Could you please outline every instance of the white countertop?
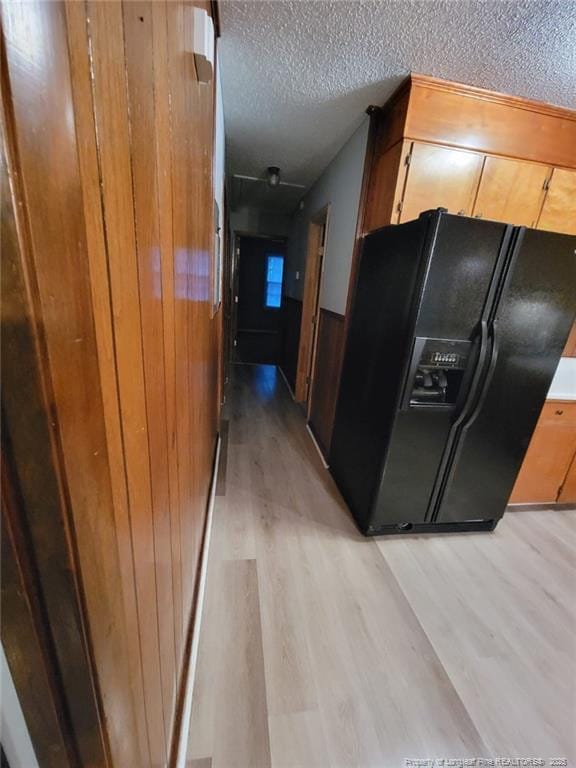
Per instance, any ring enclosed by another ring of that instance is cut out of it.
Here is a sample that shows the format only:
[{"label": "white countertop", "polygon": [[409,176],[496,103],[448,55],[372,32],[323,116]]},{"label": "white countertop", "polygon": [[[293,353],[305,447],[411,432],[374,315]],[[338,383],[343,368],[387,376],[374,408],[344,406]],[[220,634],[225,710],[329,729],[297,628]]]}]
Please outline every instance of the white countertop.
[{"label": "white countertop", "polygon": [[546,399],[557,400],[576,400],[576,358],[561,358]]}]

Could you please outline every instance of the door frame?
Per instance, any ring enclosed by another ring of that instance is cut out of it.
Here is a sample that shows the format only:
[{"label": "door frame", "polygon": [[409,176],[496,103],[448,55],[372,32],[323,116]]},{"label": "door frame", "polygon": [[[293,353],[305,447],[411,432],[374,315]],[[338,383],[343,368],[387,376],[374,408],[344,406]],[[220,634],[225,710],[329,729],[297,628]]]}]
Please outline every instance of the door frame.
[{"label": "door frame", "polygon": [[309,416],[316,360],[320,305],[320,295],[324,265],[330,209],[330,202],[310,216],[308,227],[307,250],[305,268],[305,280],[296,378],[295,397],[297,401],[305,404],[307,420]]},{"label": "door frame", "polygon": [[[230,312],[229,365],[239,363],[236,358],[237,352],[238,328],[239,279],[239,271],[241,255],[241,249],[240,244],[242,238],[248,238],[261,239],[273,241],[279,243],[281,242],[286,249],[288,244],[288,238],[284,235],[272,235],[244,230],[231,230],[230,236],[231,244],[230,288],[231,292],[230,299],[230,304],[231,308]],[[282,280],[284,286],[285,275]],[[286,253],[284,262],[286,265]]]}]

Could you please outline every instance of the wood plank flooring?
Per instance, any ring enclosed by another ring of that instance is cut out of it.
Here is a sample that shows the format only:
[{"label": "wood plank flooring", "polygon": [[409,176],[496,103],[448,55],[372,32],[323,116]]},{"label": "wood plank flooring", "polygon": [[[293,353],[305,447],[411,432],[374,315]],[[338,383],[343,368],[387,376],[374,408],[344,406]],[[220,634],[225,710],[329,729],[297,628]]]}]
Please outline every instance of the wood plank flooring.
[{"label": "wood plank flooring", "polygon": [[404,766],[406,758],[566,757],[575,766],[576,639],[576,513],[571,511],[509,512],[494,533],[365,539],[357,532],[328,472],[322,467],[298,407],[293,402],[280,375],[273,366],[234,366],[221,459],[224,472],[218,483],[188,753],[189,765],[216,768],[357,768]]}]

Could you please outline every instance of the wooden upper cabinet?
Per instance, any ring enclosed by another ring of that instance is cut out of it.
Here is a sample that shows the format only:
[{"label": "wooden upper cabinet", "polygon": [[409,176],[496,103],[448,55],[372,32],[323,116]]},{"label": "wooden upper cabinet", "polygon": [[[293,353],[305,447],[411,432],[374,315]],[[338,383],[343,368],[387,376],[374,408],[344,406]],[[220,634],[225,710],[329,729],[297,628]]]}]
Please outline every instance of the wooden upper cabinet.
[{"label": "wooden upper cabinet", "polygon": [[552,171],[548,166],[498,157],[486,156],[477,196],[472,215],[477,217],[505,222],[519,226],[535,227],[545,193],[546,183]]},{"label": "wooden upper cabinet", "polygon": [[399,223],[416,219],[422,211],[442,207],[447,209],[450,213],[471,214],[482,168],[483,158],[481,154],[422,143],[414,142],[409,165]]},{"label": "wooden upper cabinet", "polygon": [[554,168],[538,223],[539,229],[570,234],[576,234],[576,171]]},{"label": "wooden upper cabinet", "polygon": [[544,406],[510,499],[510,503],[554,503],[558,500],[570,466],[576,453],[576,402],[566,401],[547,401]]}]

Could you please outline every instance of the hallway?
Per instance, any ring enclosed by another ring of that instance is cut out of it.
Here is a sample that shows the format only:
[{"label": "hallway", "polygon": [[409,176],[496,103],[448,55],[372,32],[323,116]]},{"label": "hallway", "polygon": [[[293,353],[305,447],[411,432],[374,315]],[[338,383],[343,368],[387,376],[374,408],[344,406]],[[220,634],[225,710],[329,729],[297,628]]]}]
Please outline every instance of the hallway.
[{"label": "hallway", "polygon": [[575,563],[571,554],[576,543],[576,519],[573,511],[509,512],[494,533],[366,539],[359,535],[306,431],[304,419],[274,366],[236,366],[229,390],[213,524],[188,753],[188,768],[214,768],[403,766],[406,758],[539,757],[576,759],[571,724],[574,696]]}]

